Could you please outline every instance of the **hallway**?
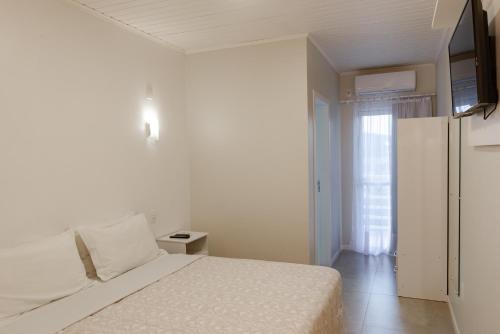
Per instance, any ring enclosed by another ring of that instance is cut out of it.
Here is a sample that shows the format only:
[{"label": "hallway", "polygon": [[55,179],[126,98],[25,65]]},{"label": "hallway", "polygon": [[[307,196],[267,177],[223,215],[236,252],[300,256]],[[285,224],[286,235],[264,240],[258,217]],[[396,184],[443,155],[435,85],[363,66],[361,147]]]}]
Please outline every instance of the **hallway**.
[{"label": "hallway", "polygon": [[343,251],[332,266],[341,273],[343,281],[344,317],[346,330],[346,334],[454,334],[453,327],[447,303],[397,297],[396,276],[394,270],[395,258],[386,255],[376,256],[367,256],[350,251]]}]

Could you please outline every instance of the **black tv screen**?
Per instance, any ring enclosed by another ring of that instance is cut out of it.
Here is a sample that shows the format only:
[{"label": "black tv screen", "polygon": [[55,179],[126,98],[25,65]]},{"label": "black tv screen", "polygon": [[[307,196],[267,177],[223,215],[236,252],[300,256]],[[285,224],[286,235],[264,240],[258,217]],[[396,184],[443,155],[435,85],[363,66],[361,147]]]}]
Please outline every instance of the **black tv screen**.
[{"label": "black tv screen", "polygon": [[490,106],[495,104],[497,100],[496,87],[496,75],[494,71],[494,61],[492,54],[491,42],[488,35],[487,18],[486,12],[482,10],[481,0],[468,0],[461,16],[449,45],[449,51],[452,97],[453,103],[453,115],[456,117],[468,116],[476,112],[481,112]]}]

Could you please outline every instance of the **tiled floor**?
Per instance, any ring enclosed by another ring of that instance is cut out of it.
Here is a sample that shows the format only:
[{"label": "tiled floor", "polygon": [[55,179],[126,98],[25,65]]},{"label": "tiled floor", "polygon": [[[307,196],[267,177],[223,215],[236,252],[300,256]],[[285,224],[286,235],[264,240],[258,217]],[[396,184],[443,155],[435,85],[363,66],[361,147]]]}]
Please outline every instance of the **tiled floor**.
[{"label": "tiled floor", "polygon": [[448,306],[446,303],[407,298],[397,297],[396,277],[393,270],[394,264],[394,258],[387,256],[365,256],[351,251],[343,251],[333,266],[342,274],[344,296],[344,313],[346,328],[346,334],[454,334]]}]

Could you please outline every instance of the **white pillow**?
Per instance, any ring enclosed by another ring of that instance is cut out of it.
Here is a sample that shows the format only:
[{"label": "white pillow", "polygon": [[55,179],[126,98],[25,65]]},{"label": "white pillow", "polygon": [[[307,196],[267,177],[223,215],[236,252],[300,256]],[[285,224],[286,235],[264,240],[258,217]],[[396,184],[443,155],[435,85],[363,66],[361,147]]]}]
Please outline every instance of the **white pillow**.
[{"label": "white pillow", "polygon": [[120,223],[108,226],[89,226],[79,228],[78,231],[90,254],[98,276],[101,280],[106,281],[136,267],[146,263],[157,257],[160,253],[154,235],[151,231],[144,215],[140,214],[124,220]]},{"label": "white pillow", "polygon": [[0,249],[0,319],[16,315],[33,309],[55,300],[77,292],[89,284],[83,264],[80,259],[76,246],[74,232],[68,231],[58,235],[8,249]]},{"label": "white pillow", "polygon": [[[93,263],[89,252],[87,248],[80,235],[76,233],[76,242],[77,248],[79,252],[80,257],[84,265],[88,278],[93,279],[97,279],[96,269]],[[137,214],[133,212],[130,212],[123,216],[118,219],[106,222],[103,226],[108,226],[122,222],[124,220]]]}]

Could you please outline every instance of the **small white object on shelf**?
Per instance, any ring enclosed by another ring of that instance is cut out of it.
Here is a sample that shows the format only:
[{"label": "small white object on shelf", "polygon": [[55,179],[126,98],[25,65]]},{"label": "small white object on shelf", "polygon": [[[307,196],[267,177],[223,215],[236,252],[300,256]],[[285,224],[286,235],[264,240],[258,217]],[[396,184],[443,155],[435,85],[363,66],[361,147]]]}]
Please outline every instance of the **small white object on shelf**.
[{"label": "small white object on shelf", "polygon": [[[186,231],[179,231],[157,238],[157,242],[159,247],[163,249],[172,254],[176,254],[205,255],[209,255],[208,248],[208,233],[204,232]],[[169,237],[176,234],[189,234],[190,238],[186,239],[176,238],[171,238]]]}]

